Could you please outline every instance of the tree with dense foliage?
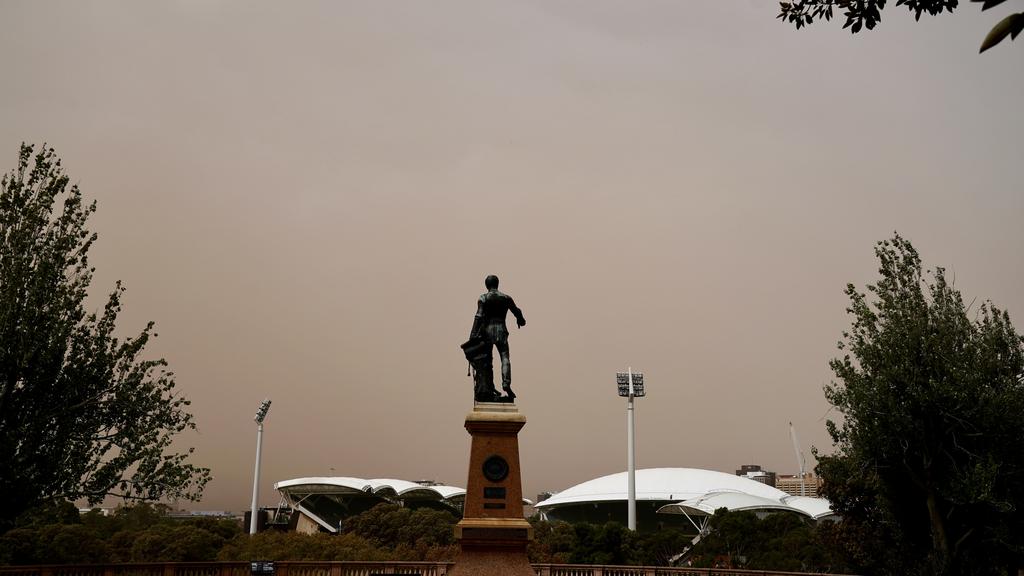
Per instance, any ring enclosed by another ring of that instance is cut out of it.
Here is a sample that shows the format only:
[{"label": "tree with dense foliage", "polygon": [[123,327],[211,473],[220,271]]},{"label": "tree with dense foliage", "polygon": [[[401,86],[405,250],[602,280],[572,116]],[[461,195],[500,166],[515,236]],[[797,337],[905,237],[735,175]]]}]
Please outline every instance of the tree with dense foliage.
[{"label": "tree with dense foliage", "polygon": [[0,532],[9,527],[20,513],[47,501],[84,499],[94,504],[111,495],[130,500],[155,500],[166,497],[196,499],[209,478],[209,470],[188,463],[189,450],[182,454],[170,448],[175,434],[194,427],[187,400],[174,393],[175,381],[164,360],[143,359],[144,348],[154,334],[152,322],[137,336],[122,339],[114,335],[123,289],[118,282],[99,314],[87,312],[85,301],[94,270],[88,263],[88,252],[97,237],[85,227],[96,203],[85,203],[77,185],[71,185],[51,147],[35,151],[33,146],[21,145],[16,168],[0,180],[0,464]]},{"label": "tree with dense foliage", "polygon": [[830,544],[828,535],[832,527],[831,521],[817,524],[790,512],[771,513],[761,519],[755,512],[719,509],[709,521],[709,533],[702,538],[689,555],[691,563],[698,567],[713,567],[721,561],[733,567],[746,569],[803,572],[840,573],[848,572],[848,567]]},{"label": "tree with dense foliage", "polygon": [[534,536],[528,546],[528,555],[532,563],[556,563],[560,564],[569,563],[576,545],[576,535],[572,525],[565,522],[557,521],[553,522],[541,520],[536,515],[528,519],[534,530]]},{"label": "tree with dense foliage", "polygon": [[[827,21],[833,19],[835,9],[842,9],[845,20],[844,28],[849,28],[853,34],[865,29],[872,30],[881,21],[881,12],[885,7],[888,0],[792,0],[780,2],[780,11],[777,17],[792,24],[798,29],[822,19]],[[999,43],[1008,36],[1013,40],[1024,30],[1024,12],[1009,14],[993,27],[982,43],[980,53],[985,51]],[[922,14],[937,15],[945,11],[953,12],[960,0],[896,0],[895,6],[904,5],[919,20]],[[1003,3],[1007,0],[971,0],[982,4],[983,11]]]},{"label": "tree with dense foliage", "polygon": [[529,520],[534,529],[534,538],[529,545],[528,552],[531,562],[542,563],[667,566],[685,549],[694,536],[672,528],[648,532],[629,531],[623,524],[616,522],[601,524],[578,523],[572,524],[561,521],[545,521],[535,516]]},{"label": "tree with dense foliage", "polygon": [[345,521],[343,528],[339,534],[303,534],[268,531],[252,536],[240,536],[230,541],[218,555],[219,560],[248,560],[254,558],[273,560],[346,560],[449,561],[455,557],[457,550],[453,529],[458,520],[451,512],[423,508],[411,509],[388,503],[383,503]]},{"label": "tree with dense foliage", "polygon": [[843,520],[837,542],[848,550],[854,570],[872,573],[1003,574],[1022,565],[1024,554],[1024,432],[1024,340],[1015,331],[1006,312],[987,301],[977,307],[965,305],[960,292],[949,283],[945,270],[923,271],[920,257],[910,242],[897,235],[876,245],[880,279],[863,293],[850,284],[846,290],[854,323],[838,345],[844,355],[830,362],[837,380],[825,388],[826,398],[843,416],[841,423],[826,423],[837,452],[830,456],[818,455],[825,496]]},{"label": "tree with dense foliage", "polygon": [[[431,548],[450,549],[453,555],[457,544],[454,538],[454,528],[459,519],[449,512],[427,508],[408,508],[393,504],[383,503],[345,521],[343,533],[352,533],[368,540],[375,545],[385,549],[397,551],[398,555],[403,557],[411,554],[416,559],[427,559]],[[431,554],[437,557],[438,551]]]},{"label": "tree with dense foliage", "polygon": [[175,561],[214,561],[223,548],[237,536],[245,538],[238,523],[231,519],[199,518],[174,519],[168,516],[166,507],[142,503],[116,509],[112,515],[103,515],[97,510],[81,515],[71,502],[49,503],[27,512],[18,518],[15,527],[0,536],[0,564],[62,564]]},{"label": "tree with dense foliage", "polygon": [[314,534],[290,533],[274,531],[267,531],[252,535],[241,535],[228,542],[217,555],[217,561],[248,561],[254,559],[278,561],[385,561],[393,560],[406,561],[445,561],[451,558],[415,557],[410,553],[403,557],[398,557],[393,551],[379,548],[365,538],[353,533],[343,534],[318,533]]}]

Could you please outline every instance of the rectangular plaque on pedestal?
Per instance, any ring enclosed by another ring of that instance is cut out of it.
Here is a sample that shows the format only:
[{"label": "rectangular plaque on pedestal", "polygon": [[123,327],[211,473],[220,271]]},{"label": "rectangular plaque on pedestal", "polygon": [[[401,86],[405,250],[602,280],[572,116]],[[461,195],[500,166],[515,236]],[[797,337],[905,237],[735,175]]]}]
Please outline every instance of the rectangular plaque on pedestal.
[{"label": "rectangular plaque on pedestal", "polygon": [[502,500],[506,498],[506,491],[505,487],[484,487],[484,498],[487,499],[502,499]]}]

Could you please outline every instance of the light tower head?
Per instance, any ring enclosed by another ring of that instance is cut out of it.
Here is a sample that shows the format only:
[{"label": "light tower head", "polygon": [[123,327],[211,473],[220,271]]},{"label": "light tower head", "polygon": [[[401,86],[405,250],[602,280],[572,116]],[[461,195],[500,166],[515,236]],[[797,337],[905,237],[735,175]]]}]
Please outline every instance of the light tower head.
[{"label": "light tower head", "polygon": [[632,377],[632,397],[641,397],[645,396],[643,373],[620,373],[616,374],[618,390],[618,395],[622,397],[630,397],[630,374]]},{"label": "light tower head", "polygon": [[257,411],[255,416],[255,420],[258,424],[262,424],[268,412],[271,403],[271,399],[264,399],[261,403]]}]

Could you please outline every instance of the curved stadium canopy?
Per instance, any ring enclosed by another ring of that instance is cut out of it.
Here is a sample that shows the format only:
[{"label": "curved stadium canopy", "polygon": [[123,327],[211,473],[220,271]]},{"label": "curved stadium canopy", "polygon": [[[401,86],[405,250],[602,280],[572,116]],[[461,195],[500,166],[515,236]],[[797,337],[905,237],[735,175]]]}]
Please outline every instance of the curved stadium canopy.
[{"label": "curved stadium canopy", "polygon": [[[761,513],[787,511],[818,520],[834,515],[826,499],[792,496],[778,489],[744,477],[715,471],[687,468],[654,468],[636,470],[636,492],[637,506],[641,527],[665,523],[667,515],[684,515],[698,530],[702,530],[703,521],[698,524],[692,517],[713,515],[716,509],[745,510]],[[534,506],[549,519],[598,522],[624,519],[627,498],[627,472],[622,472],[587,481],[567,489]]]},{"label": "curved stadium canopy", "polygon": [[352,477],[308,477],[277,482],[274,486],[290,505],[324,529],[336,533],[343,519],[360,513],[384,502],[395,502],[410,507],[427,507],[447,510],[460,515],[466,489],[451,486],[412,482],[398,479],[364,479]]}]

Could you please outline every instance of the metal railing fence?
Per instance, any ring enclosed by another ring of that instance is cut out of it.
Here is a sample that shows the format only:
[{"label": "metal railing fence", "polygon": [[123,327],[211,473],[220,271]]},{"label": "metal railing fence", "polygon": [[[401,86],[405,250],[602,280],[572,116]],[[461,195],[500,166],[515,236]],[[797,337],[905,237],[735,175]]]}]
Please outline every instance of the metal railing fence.
[{"label": "metal railing fence", "polygon": [[[164,562],[160,563],[145,563],[68,565],[0,566],[0,576],[250,576],[250,562]],[[391,561],[369,562],[347,561],[276,561],[273,576],[368,576],[402,574],[424,576],[445,576],[453,566],[453,562],[405,562]],[[707,568],[549,564],[532,564],[537,576],[825,576],[817,573]]]}]

